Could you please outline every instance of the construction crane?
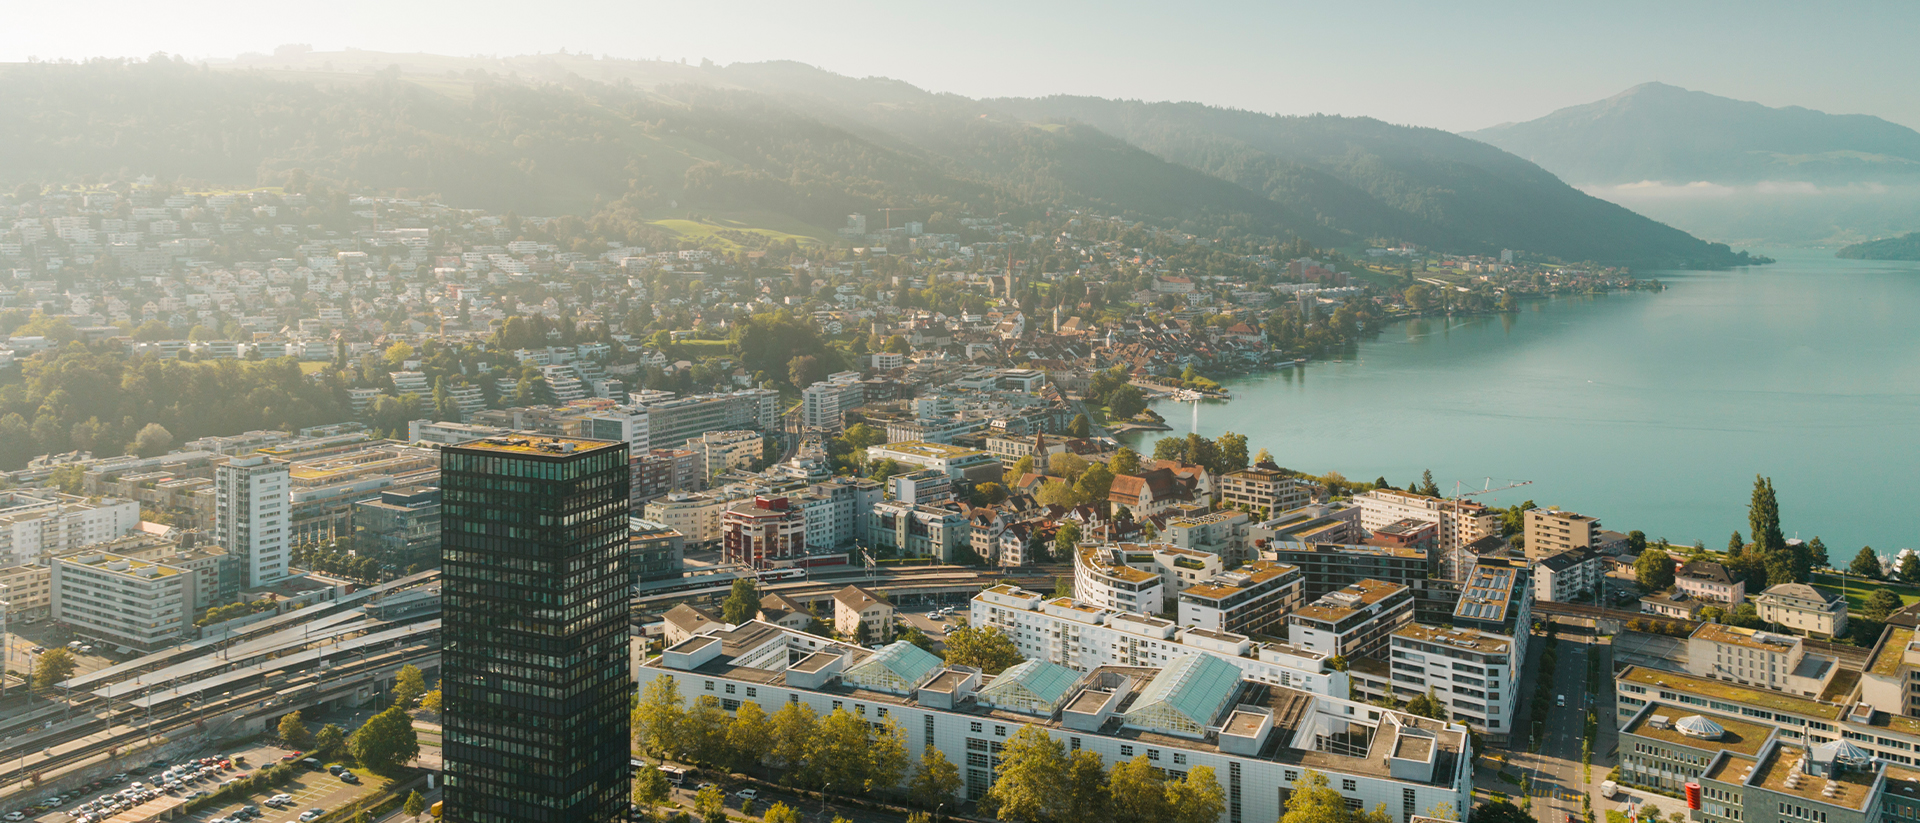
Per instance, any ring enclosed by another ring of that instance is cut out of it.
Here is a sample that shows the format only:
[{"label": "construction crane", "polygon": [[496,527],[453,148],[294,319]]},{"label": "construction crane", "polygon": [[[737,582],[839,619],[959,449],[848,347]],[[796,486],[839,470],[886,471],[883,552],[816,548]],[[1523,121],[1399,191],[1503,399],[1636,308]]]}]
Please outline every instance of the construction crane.
[{"label": "construction crane", "polygon": [[883,213],[886,218],[886,228],[891,229],[891,213],[897,211],[922,211],[926,209],[919,207],[883,207],[876,210]]},{"label": "construction crane", "polygon": [[1451,507],[1452,537],[1446,562],[1451,568],[1450,578],[1457,583],[1463,583],[1469,568],[1463,557],[1465,548],[1464,531],[1460,523],[1461,505],[1468,498],[1491,494],[1530,485],[1534,482],[1530,480],[1512,481],[1503,486],[1493,487],[1491,477],[1485,479],[1482,489],[1468,491],[1462,490],[1466,485],[1463,481],[1455,480],[1455,494],[1448,500]]}]

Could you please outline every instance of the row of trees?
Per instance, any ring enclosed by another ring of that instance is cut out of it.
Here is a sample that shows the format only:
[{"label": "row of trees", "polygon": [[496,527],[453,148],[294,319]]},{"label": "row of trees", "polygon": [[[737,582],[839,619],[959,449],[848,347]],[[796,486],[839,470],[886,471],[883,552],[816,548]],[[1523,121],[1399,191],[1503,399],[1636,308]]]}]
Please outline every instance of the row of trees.
[{"label": "row of trees", "polygon": [[[981,804],[1007,823],[1075,823],[1098,820],[1120,823],[1213,823],[1227,810],[1225,793],[1210,766],[1198,766],[1176,779],[1142,755],[1107,769],[1100,756],[1088,750],[1068,751],[1064,743],[1037,726],[1024,725],[1004,745],[997,777]],[[1301,784],[1326,788],[1326,778],[1308,771]],[[1311,823],[1303,818],[1295,823]]]},{"label": "row of trees", "polygon": [[419,743],[410,718],[403,706],[396,704],[368,719],[360,728],[348,736],[339,725],[327,724],[316,732],[309,731],[300,711],[292,712],[282,717],[277,727],[280,737],[289,745],[306,749],[315,757],[324,761],[346,753],[362,766],[377,773],[389,773],[419,756]]},{"label": "row of trees", "polygon": [[[635,748],[648,754],[735,771],[766,767],[782,770],[794,784],[821,789],[833,788],[848,793],[893,791],[906,778],[912,763],[899,730],[890,720],[878,728],[840,708],[821,719],[810,706],[790,702],[769,716],[754,700],[743,701],[733,715],[728,714],[713,695],[702,695],[689,706],[679,692],[677,679],[667,675],[650,680],[631,712]],[[940,773],[926,779],[941,783],[950,777],[957,791],[958,770],[922,757],[915,778],[918,783],[924,773]]]}]

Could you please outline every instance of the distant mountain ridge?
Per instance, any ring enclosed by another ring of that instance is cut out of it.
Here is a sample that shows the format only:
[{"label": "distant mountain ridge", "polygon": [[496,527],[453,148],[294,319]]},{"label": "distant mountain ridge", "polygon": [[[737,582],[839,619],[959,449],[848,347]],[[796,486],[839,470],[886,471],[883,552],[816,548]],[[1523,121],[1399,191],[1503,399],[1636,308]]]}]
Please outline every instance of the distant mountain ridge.
[{"label": "distant mountain ridge", "polygon": [[1508,247],[1566,259],[1655,266],[1739,266],[1749,258],[1586,195],[1519,157],[1441,131],[1393,126],[1366,118],[1281,118],[1187,104],[1148,104],[1069,97],[978,101],[881,78],[853,78],[786,62],[706,66],[557,55],[499,59],[355,52],[255,56],[214,70],[170,62],[3,65],[0,73],[0,185],[104,175],[156,174],[234,186],[275,185],[293,168],[354,186],[443,196],[453,205],[620,221],[642,232],[653,221],[691,208],[745,214],[795,233],[829,236],[846,214],[893,206],[928,212],[1022,214],[1055,207],[1081,208],[1182,226],[1201,234],[1227,231],[1302,238],[1321,246],[1355,246],[1373,238],[1405,240],[1448,251],[1489,254]]},{"label": "distant mountain ridge", "polygon": [[1836,115],[1796,106],[1776,108],[1655,82],[1636,86],[1605,100],[1564,108],[1532,121],[1504,124],[1462,134],[1528,159],[1575,185],[1617,185],[1643,182],[1684,184],[1704,181],[1729,185],[1787,181],[1832,185],[1868,182],[1920,182],[1920,132],[1870,115]]},{"label": "distant mountain ridge", "polygon": [[1920,260],[1920,230],[1897,237],[1869,241],[1845,246],[1836,252],[1836,256],[1843,258],[1882,260]]}]

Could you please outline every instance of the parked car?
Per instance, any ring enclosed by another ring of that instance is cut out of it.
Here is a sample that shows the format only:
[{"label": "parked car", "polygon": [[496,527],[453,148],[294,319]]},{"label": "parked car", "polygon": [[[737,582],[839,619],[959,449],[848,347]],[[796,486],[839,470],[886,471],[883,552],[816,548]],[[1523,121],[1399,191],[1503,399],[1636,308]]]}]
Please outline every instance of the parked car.
[{"label": "parked car", "polygon": [[737,791],[736,796],[742,800],[748,801],[757,800],[758,796],[758,789],[750,788]]},{"label": "parked car", "polygon": [[343,771],[338,776],[341,781],[351,784],[356,784],[360,781],[357,775],[350,771]]}]

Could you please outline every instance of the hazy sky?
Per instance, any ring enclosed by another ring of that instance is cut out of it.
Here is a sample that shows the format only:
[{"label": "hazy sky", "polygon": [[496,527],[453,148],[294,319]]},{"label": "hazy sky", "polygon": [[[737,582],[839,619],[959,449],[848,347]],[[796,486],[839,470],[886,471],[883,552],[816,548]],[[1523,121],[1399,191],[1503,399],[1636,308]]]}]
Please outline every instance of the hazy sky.
[{"label": "hazy sky", "polygon": [[1710,2],[1326,2],[974,2],[735,0],[547,0],[538,3],[489,0],[328,0],[322,3],[209,0],[188,4],[69,1],[12,3],[0,35],[0,61],[175,53],[191,58],[221,58],[298,41],[324,51],[349,47],[385,51],[507,55],[566,50],[619,57],[735,61],[791,59],[854,76],[884,75],[930,89],[980,97],[1066,93],[1159,100],[1190,100],[1284,114],[1321,112],[1378,117],[1387,121],[1460,130],[1537,117],[1560,107],[1597,100],[1649,79],[1767,104],[1876,115],[1920,129],[1920,62],[1911,40],[1920,29],[1920,3]]}]

